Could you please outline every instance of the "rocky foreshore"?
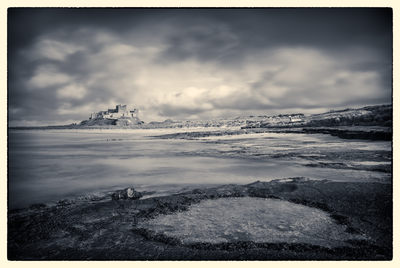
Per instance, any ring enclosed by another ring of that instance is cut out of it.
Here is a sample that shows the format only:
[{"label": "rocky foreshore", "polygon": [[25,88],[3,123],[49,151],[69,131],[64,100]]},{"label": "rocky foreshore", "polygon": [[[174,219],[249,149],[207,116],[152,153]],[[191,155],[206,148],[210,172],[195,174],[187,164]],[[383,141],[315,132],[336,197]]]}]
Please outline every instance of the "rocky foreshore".
[{"label": "rocky foreshore", "polygon": [[173,139],[193,139],[216,136],[228,136],[245,134],[266,133],[288,133],[311,134],[327,134],[344,139],[353,139],[376,140],[383,140],[388,141],[392,140],[392,130],[390,127],[372,126],[342,126],[338,127],[294,127],[248,128],[244,128],[236,130],[229,129],[225,130],[201,131],[192,131],[167,134],[157,136],[158,138]]},{"label": "rocky foreshore", "polygon": [[[13,260],[189,260],[356,260],[390,260],[392,256],[392,184],[322,181],[311,180],[304,178],[291,178],[266,182],[259,181],[245,185],[232,184],[192,190],[178,194],[142,199],[147,193],[140,193],[131,187],[112,193],[108,197],[77,202],[73,200],[64,200],[55,205],[36,204],[27,209],[8,211],[8,259]],[[224,243],[213,243],[205,242],[185,244],[176,238],[141,227],[140,223],[163,214],[178,213],[190,209],[191,205],[198,204],[204,200],[215,200],[235,197],[249,197],[287,201],[291,203],[318,209],[329,214],[333,221],[343,226],[350,237],[355,234],[366,239],[344,241],[346,245],[328,247],[298,242],[276,242],[233,241]]]}]

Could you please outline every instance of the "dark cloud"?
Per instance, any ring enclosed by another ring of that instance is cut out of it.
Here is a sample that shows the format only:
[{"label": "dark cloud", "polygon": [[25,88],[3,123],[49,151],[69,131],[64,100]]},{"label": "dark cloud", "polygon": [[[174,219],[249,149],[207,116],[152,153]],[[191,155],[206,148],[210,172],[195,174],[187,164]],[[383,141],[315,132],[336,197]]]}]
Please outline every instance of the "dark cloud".
[{"label": "dark cloud", "polygon": [[17,50],[30,45],[38,36],[51,32],[56,32],[68,39],[71,30],[81,27],[91,27],[123,34],[139,28],[153,29],[169,23],[177,30],[175,34],[169,37],[170,45],[187,54],[186,41],[197,44],[200,53],[208,58],[208,54],[203,51],[204,48],[217,49],[231,40],[224,39],[232,37],[224,34],[224,28],[231,30],[240,40],[237,48],[263,48],[271,46],[291,45],[312,46],[334,49],[339,49],[349,46],[364,46],[377,48],[382,52],[390,55],[391,49],[390,43],[392,39],[392,11],[388,8],[328,8],[238,9],[88,9],[84,8],[76,9],[65,9],[15,8],[9,10],[9,44]]},{"label": "dark cloud", "polygon": [[392,11],[388,8],[363,8],[203,9],[86,9],[12,8],[8,11],[8,91],[9,119],[11,124],[30,123],[52,123],[84,120],[90,112],[107,108],[119,103],[133,103],[143,110],[142,115],[146,121],[161,120],[165,117],[206,117],[224,115],[229,111],[233,116],[245,112],[266,113],[278,113],[284,110],[306,111],[315,108],[331,108],[353,105],[375,104],[391,101],[392,60]]}]

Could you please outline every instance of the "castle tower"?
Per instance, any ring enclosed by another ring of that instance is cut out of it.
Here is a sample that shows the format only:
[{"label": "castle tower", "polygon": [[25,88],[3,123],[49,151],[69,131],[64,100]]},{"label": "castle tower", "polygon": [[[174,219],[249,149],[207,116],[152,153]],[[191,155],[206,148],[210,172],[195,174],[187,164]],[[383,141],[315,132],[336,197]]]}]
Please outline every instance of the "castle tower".
[{"label": "castle tower", "polygon": [[138,118],[139,113],[139,109],[135,108],[136,109],[130,110],[130,114],[132,118]]},{"label": "castle tower", "polygon": [[91,113],[89,119],[109,119],[130,118],[134,118],[138,119],[139,110],[135,108],[131,110],[127,105],[126,105],[119,104],[115,106],[115,109],[109,109],[105,111],[101,111],[96,113]]}]

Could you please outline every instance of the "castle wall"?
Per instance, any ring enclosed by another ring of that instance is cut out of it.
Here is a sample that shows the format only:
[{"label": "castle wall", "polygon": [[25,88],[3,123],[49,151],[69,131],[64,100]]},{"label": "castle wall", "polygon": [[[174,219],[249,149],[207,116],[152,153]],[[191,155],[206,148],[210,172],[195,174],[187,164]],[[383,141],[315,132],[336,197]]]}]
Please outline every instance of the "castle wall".
[{"label": "castle wall", "polygon": [[106,111],[102,111],[95,113],[91,114],[89,119],[110,119],[129,118],[138,118],[138,109],[129,110],[126,105],[116,105],[116,109],[109,109]]}]

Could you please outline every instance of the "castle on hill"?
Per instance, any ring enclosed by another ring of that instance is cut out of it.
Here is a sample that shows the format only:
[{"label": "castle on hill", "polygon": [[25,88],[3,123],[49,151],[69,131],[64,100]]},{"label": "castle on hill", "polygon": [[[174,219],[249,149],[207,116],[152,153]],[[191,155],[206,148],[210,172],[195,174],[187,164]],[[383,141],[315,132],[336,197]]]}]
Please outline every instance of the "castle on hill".
[{"label": "castle on hill", "polygon": [[90,120],[97,119],[138,119],[139,110],[135,108],[131,110],[126,106],[128,105],[123,105],[119,104],[118,106],[117,104],[115,109],[109,109],[106,111],[102,111],[96,112],[91,114],[89,118]]}]

